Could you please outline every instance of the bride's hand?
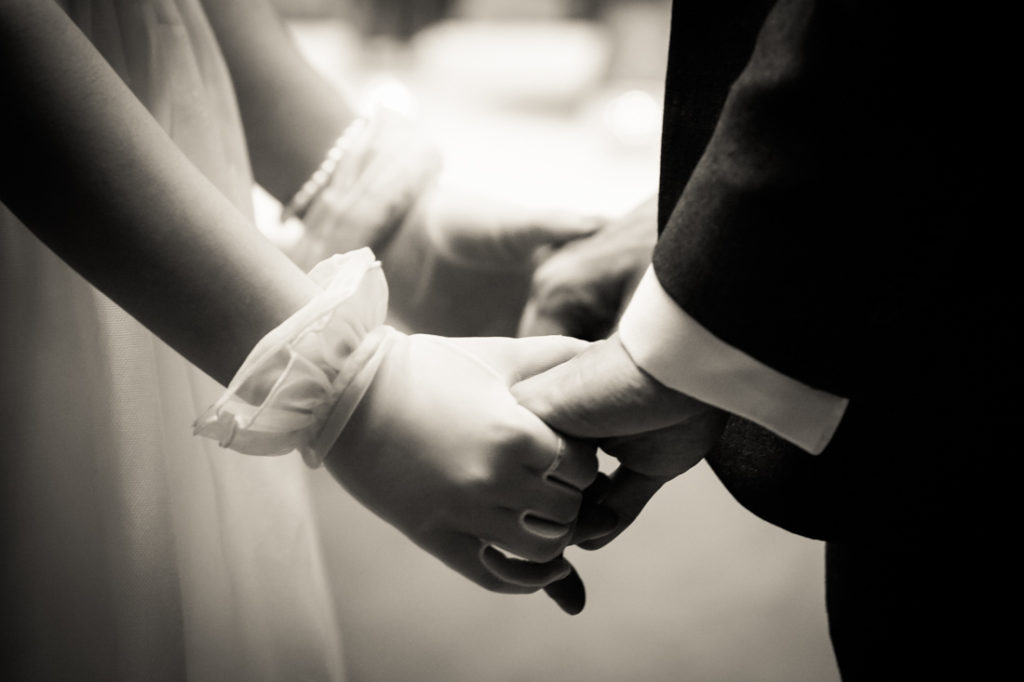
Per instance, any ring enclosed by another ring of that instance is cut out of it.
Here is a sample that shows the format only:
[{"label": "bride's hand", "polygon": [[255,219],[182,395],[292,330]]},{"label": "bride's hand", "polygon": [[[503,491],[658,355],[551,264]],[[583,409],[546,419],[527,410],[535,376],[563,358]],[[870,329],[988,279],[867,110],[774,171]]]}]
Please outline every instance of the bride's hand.
[{"label": "bride's hand", "polygon": [[[580,352],[581,342],[559,337],[516,340],[480,339],[455,340],[423,335],[397,335],[370,387],[325,461],[327,468],[362,503],[455,570],[489,590],[511,593],[531,593],[571,574],[573,569],[561,554],[571,538],[584,489],[595,479],[598,468],[594,448],[559,436],[512,398],[507,386],[513,381],[559,363]],[[562,600],[563,609],[577,611],[583,604],[568,605]]]}]

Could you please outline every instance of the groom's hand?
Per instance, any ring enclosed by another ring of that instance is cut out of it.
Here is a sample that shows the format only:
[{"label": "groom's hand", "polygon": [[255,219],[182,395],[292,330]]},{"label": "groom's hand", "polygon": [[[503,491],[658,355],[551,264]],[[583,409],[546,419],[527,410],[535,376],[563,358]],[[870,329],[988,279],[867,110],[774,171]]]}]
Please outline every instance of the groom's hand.
[{"label": "groom's hand", "polygon": [[[592,344],[574,358],[513,386],[513,393],[521,403],[558,431],[577,437],[595,439],[602,450],[619,459],[620,465],[608,480],[590,489],[578,522],[575,539],[585,549],[595,549],[609,543],[634,520],[647,502],[664,483],[689,469],[706,455],[717,440],[724,425],[726,413],[664,386],[636,366],[617,337],[613,337]],[[609,518],[612,514],[617,519],[609,532]]]},{"label": "groom's hand", "polygon": [[555,251],[537,269],[533,276],[530,293],[519,322],[519,336],[560,334],[591,340],[605,338],[612,332],[622,311],[651,261],[652,252],[657,238],[657,198],[653,197],[622,217],[608,223],[593,233],[571,241]]}]

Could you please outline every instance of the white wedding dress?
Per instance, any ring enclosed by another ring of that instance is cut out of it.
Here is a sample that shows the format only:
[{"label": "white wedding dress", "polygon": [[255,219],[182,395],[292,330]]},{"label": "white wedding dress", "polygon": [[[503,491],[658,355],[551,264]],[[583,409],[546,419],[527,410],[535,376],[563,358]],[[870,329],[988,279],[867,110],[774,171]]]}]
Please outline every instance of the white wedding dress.
[{"label": "white wedding dress", "polygon": [[[219,388],[77,275],[0,206],[0,484],[3,632],[6,680],[335,680],[343,678],[339,635],[302,462],[295,453],[281,458],[245,457],[191,435],[191,422],[219,395]],[[241,208],[251,215],[251,176],[229,76],[197,0],[65,0],[64,8],[193,162]],[[61,201],[61,187],[53,186],[53,200]],[[67,229],[89,230],[86,222]]]}]

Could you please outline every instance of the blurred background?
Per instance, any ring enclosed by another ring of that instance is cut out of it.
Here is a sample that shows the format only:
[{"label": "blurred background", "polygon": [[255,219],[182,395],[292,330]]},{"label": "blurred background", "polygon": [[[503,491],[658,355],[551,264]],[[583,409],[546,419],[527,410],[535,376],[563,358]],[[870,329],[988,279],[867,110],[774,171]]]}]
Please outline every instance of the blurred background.
[{"label": "blurred background", "polygon": [[[542,594],[516,598],[488,593],[455,574],[356,503],[326,475],[312,476],[324,541],[350,679],[357,681],[486,682],[584,681],[831,682],[839,679],[828,640],[824,607],[823,546],[767,525],[738,506],[704,464],[665,487],[630,530],[601,552],[568,551],[588,587],[588,605],[581,615],[569,618]],[[657,190],[662,88],[667,51],[670,2],[660,0],[276,0],[302,50],[317,69],[366,108],[380,102],[416,117],[443,150],[446,180],[504,199],[613,217],[628,210]],[[268,233],[280,232],[272,199],[258,194],[259,220]]]}]

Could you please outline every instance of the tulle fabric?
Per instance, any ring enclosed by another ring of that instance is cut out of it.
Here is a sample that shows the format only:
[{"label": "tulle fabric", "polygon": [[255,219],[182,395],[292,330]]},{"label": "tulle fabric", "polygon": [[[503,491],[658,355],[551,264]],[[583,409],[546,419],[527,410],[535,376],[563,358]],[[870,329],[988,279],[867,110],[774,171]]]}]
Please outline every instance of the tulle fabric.
[{"label": "tulle fabric", "polygon": [[[296,454],[278,458],[246,457],[191,435],[192,419],[216,399],[221,390],[67,267],[0,206],[0,434],[0,498],[5,670],[14,679],[178,680],[337,680],[343,677],[339,635],[320,552],[303,462]],[[251,213],[251,181],[246,151],[227,73],[197,0],[67,1],[66,10],[189,157],[244,211]]]},{"label": "tulle fabric", "polygon": [[345,254],[337,254],[315,266],[309,275],[324,291],[260,340],[243,363],[222,396],[196,421],[194,433],[217,440],[221,446],[251,455],[281,455],[297,449],[310,467],[319,467],[369,387],[387,351],[392,329],[383,325],[387,310],[387,287],[383,272],[371,249],[365,247]]}]

